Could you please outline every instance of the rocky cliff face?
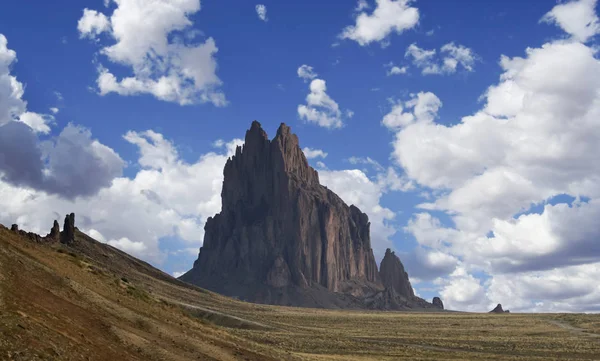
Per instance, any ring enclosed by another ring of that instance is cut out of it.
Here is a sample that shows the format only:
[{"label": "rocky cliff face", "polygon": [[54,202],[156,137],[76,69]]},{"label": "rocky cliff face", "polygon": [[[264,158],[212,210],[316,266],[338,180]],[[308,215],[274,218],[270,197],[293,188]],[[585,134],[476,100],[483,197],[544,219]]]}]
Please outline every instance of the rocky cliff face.
[{"label": "rocky cliff face", "polygon": [[414,292],[409,280],[409,278],[399,258],[388,248],[383,259],[382,260],[380,266],[380,275],[382,283],[384,287],[394,289],[399,294],[409,299],[415,297]]},{"label": "rocky cliff face", "polygon": [[[334,193],[319,183],[318,173],[310,167],[299,145],[298,137],[283,123],[271,141],[259,123],[255,121],[246,133],[244,146],[237,148],[235,154],[225,165],[222,193],[222,211],[206,221],[204,242],[194,267],[180,279],[223,294],[254,302],[317,307],[365,307],[364,297],[384,291],[371,247],[370,236],[370,224],[367,216],[354,206],[348,206]],[[388,270],[386,265],[385,279],[409,298],[414,297],[408,278],[396,256],[397,263],[391,262]],[[391,275],[394,271],[402,272],[397,276]]]},{"label": "rocky cliff face", "polygon": [[[379,280],[376,263],[371,249],[368,217],[356,207],[348,206],[334,193],[319,184],[318,173],[310,167],[299,146],[298,139],[285,124],[281,125],[274,139],[270,141],[258,122],[254,122],[246,134],[244,147],[238,147],[234,156],[226,162],[222,195],[222,211],[206,223],[204,244],[192,270],[182,278],[206,287],[232,295],[260,302],[265,295],[254,296],[243,290],[249,287],[256,289],[298,287],[302,288],[317,287],[333,292],[339,292],[346,288],[349,280],[376,284]],[[226,279],[229,284],[228,290],[219,287],[220,281]],[[231,282],[241,285],[235,289]]]},{"label": "rocky cliff face", "polygon": [[[75,240],[75,214],[71,213],[65,217],[64,223],[63,230],[60,234],[60,241],[65,244],[72,244]],[[55,225],[53,228],[54,229]]]}]

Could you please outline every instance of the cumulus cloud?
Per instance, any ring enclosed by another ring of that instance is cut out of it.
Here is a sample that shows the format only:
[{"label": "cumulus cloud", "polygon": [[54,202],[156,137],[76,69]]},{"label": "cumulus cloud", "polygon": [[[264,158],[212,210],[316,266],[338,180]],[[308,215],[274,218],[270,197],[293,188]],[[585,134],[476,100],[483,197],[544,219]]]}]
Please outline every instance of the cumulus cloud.
[{"label": "cumulus cloud", "polygon": [[327,153],[320,149],[314,149],[306,147],[304,149],[303,147],[303,152],[305,155],[307,159],[312,159],[320,157],[322,158],[326,158],[328,154],[329,153]]},{"label": "cumulus cloud", "polygon": [[77,26],[80,37],[84,38],[85,37],[93,39],[97,36],[102,33],[110,30],[111,24],[108,18],[103,14],[96,11],[85,8],[82,16],[78,22],[78,26]]},{"label": "cumulus cloud", "polygon": [[[458,309],[483,311],[499,302],[508,307],[520,310],[599,310],[598,293],[594,288],[580,286],[587,277],[594,277],[600,257],[600,248],[596,245],[600,232],[596,221],[600,215],[600,169],[595,155],[600,153],[600,63],[593,48],[577,41],[554,41],[537,48],[528,48],[523,57],[502,57],[500,62],[503,72],[497,84],[490,86],[484,94],[482,109],[457,121],[437,122],[437,112],[442,103],[432,94],[422,98],[421,117],[417,116],[419,97],[413,96],[414,108],[399,102],[381,122],[395,132],[393,157],[411,180],[432,190],[434,199],[419,206],[422,210],[415,214],[405,230],[414,235],[421,248],[427,252],[439,252],[457,259],[459,266],[451,276],[437,280],[445,303]],[[564,196],[573,201],[555,201]],[[420,53],[421,58],[426,59],[431,55]]]},{"label": "cumulus cloud", "polygon": [[55,118],[51,115],[45,114],[40,114],[33,112],[25,112],[19,116],[18,120],[28,125],[33,131],[40,133],[47,134],[50,132],[50,128],[49,124],[53,122]]},{"label": "cumulus cloud", "polygon": [[600,21],[596,13],[597,0],[576,0],[563,3],[557,5],[541,19],[541,21],[554,24],[560,27],[576,41],[586,42],[596,35],[600,33]]},{"label": "cumulus cloud", "polygon": [[434,94],[430,92],[421,92],[417,94],[411,94],[411,99],[405,102],[391,100],[392,106],[392,110],[383,117],[382,124],[391,130],[398,130],[411,124],[417,123],[430,123],[437,117],[437,113],[442,104],[441,100]]},{"label": "cumulus cloud", "polygon": [[401,67],[395,66],[391,66],[388,71],[387,74],[389,76],[393,75],[397,75],[406,74],[408,69],[406,66]]},{"label": "cumulus cloud", "polygon": [[11,67],[17,60],[17,55],[15,51],[8,48],[8,39],[2,34],[0,34],[0,126],[12,121],[19,121],[25,123],[36,132],[47,134],[50,130],[49,124],[53,122],[55,118],[51,115],[35,113],[27,110],[27,102],[23,99],[24,93],[24,86],[15,76],[11,75]]},{"label": "cumulus cloud", "polygon": [[41,141],[36,133],[46,134],[50,132],[50,125],[54,120],[54,116],[27,111],[27,102],[22,99],[24,93],[23,86],[10,72],[10,66],[16,59],[16,52],[7,48],[7,39],[0,33],[0,180],[16,186],[28,187],[69,198],[92,195],[100,189],[109,186],[113,178],[121,174],[124,163],[118,155],[111,149],[92,139],[91,133],[86,129],[69,124],[59,135],[48,140]]},{"label": "cumulus cloud", "polygon": [[405,54],[405,58],[411,59],[414,65],[422,70],[422,74],[426,75],[437,74],[452,74],[457,72],[459,65],[465,70],[469,72],[474,71],[474,65],[478,57],[473,50],[462,45],[457,45],[452,42],[442,46],[439,53],[434,49],[429,50],[420,48],[414,43],[408,47]]},{"label": "cumulus cloud", "polygon": [[156,264],[163,262],[168,256],[161,246],[161,239],[167,237],[180,239],[186,249],[200,247],[203,237],[203,227],[207,218],[220,211],[221,205],[220,194],[223,178],[222,171],[228,156],[234,154],[229,151],[242,141],[237,139],[222,145],[222,151],[203,154],[195,163],[187,163],[181,159],[174,145],[161,134],[151,131],[139,132],[128,132],[123,138],[138,148],[139,156],[137,163],[139,169],[133,178],[118,177],[113,180],[110,186],[86,198],[69,199],[30,188],[13,185],[0,179],[0,224],[18,223],[22,228],[45,234],[54,220],[70,212],[76,212],[78,227],[95,238]]},{"label": "cumulus cloud", "polygon": [[113,44],[102,47],[100,53],[111,63],[129,68],[133,74],[119,79],[105,64],[98,67],[99,73],[97,83],[100,95],[105,95],[113,92],[122,95],[150,94],[161,100],[178,103],[184,105],[200,102],[223,106],[227,104],[224,93],[220,89],[221,81],[216,74],[217,64],[215,57],[218,49],[214,40],[210,37],[203,42],[196,40],[199,31],[193,29],[190,17],[200,10],[200,0],[184,0],[175,2],[164,0],[145,2],[134,0],[119,0],[110,17],[93,10],[86,9],[78,24],[79,36],[98,40],[98,35],[104,32]]},{"label": "cumulus cloud", "polygon": [[314,123],[322,127],[329,128],[341,128],[343,125],[342,116],[342,112],[339,107],[338,103],[333,100],[327,93],[326,81],[320,79],[314,79],[310,84],[310,92],[306,98],[307,105],[299,105],[297,109],[298,114],[301,119],[311,123]]},{"label": "cumulus cloud", "polygon": [[340,38],[354,40],[362,46],[368,45],[373,42],[379,42],[385,46],[388,37],[394,32],[400,34],[404,31],[415,27],[419,21],[419,12],[417,8],[411,6],[412,0],[376,0],[376,7],[370,14],[361,10],[368,9],[368,4],[360,0],[356,10],[361,12],[356,17],[355,24],[345,28],[340,35]]},{"label": "cumulus cloud", "polygon": [[266,6],[262,4],[258,4],[255,8],[257,14],[260,20],[265,21],[265,22],[268,21],[267,14],[267,10]]},{"label": "cumulus cloud", "polygon": [[303,65],[298,68],[297,73],[300,78],[304,79],[305,83],[317,77],[318,75],[314,70],[312,66],[304,65]]},{"label": "cumulus cloud", "polygon": [[358,0],[357,7],[356,5],[355,11],[360,12],[366,9],[369,9],[370,7],[370,6],[366,0]]}]

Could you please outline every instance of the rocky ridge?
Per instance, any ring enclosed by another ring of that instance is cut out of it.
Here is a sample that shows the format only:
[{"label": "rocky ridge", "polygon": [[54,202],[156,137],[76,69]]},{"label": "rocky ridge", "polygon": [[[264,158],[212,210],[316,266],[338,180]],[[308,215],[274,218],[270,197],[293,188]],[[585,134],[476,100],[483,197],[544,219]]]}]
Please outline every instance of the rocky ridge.
[{"label": "rocky ridge", "polygon": [[441,302],[435,306],[415,296],[404,268],[398,257],[389,249],[383,260],[379,271],[372,251],[368,216],[352,205],[348,206],[339,196],[319,183],[319,175],[308,163],[299,145],[298,137],[282,123],[272,141],[256,120],[246,133],[244,146],[236,148],[235,155],[228,160],[225,166],[222,193],[222,211],[206,221],[204,242],[194,267],[180,279],[220,293],[253,302],[311,307],[395,309],[422,308],[439,308]]},{"label": "rocky ridge", "polygon": [[66,215],[63,230],[61,233],[58,221],[54,220],[53,226],[50,231],[50,233],[43,237],[35,233],[22,230],[20,230],[18,224],[13,224],[10,229],[13,232],[17,233],[33,242],[42,243],[49,243],[60,242],[67,245],[75,243],[75,213]]}]

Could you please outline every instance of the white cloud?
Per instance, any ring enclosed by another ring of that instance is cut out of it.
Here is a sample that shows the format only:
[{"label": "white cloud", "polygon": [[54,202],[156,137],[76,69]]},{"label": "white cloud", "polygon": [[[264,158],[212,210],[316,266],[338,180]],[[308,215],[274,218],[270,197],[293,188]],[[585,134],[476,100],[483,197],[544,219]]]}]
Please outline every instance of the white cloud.
[{"label": "white cloud", "polygon": [[298,68],[297,73],[300,78],[304,79],[305,82],[309,81],[317,77],[318,75],[314,70],[312,66],[304,65],[303,65]]},{"label": "white cloud", "polygon": [[210,102],[217,106],[223,106],[227,104],[224,94],[220,89],[221,81],[216,74],[217,64],[215,56],[218,50],[213,39],[209,38],[202,42],[195,40],[199,32],[192,28],[193,24],[189,17],[200,10],[200,0],[182,0],[175,2],[164,0],[145,2],[137,0],[119,0],[110,18],[101,13],[86,9],[78,25],[80,36],[96,39],[99,33],[104,32],[115,42],[111,45],[105,46],[99,51],[111,62],[131,69],[133,75],[119,79],[104,65],[100,65],[97,83],[100,95],[105,95],[113,92],[123,95],[151,94],[161,100],[178,103],[182,105]]},{"label": "white cloud", "polygon": [[299,105],[297,109],[299,117],[308,122],[315,123],[321,127],[330,128],[339,128],[343,126],[342,113],[338,105],[326,92],[327,89],[325,80],[320,79],[314,79],[310,85],[310,92],[306,99],[307,105]]},{"label": "white cloud", "polygon": [[414,65],[422,69],[422,74],[426,75],[435,74],[452,74],[457,72],[459,64],[465,70],[469,72],[473,72],[475,63],[479,57],[470,49],[462,45],[456,45],[452,42],[444,45],[440,48],[439,56],[435,49],[428,50],[420,48],[414,43],[408,47],[405,54],[405,58],[412,59]]},{"label": "white cloud", "polygon": [[379,171],[383,171],[385,168],[381,166],[381,164],[375,160],[369,157],[357,157],[353,156],[353,157],[348,158],[348,162],[349,162],[354,165],[362,164],[365,165],[369,165],[373,167],[375,169]]},{"label": "white cloud", "polygon": [[0,125],[5,124],[17,118],[26,111],[27,103],[22,99],[24,92],[24,86],[16,78],[10,74],[11,65],[17,61],[16,52],[8,48],[8,41],[4,35],[0,34]]},{"label": "white cloud", "polygon": [[[437,113],[442,104],[441,100],[434,94],[430,92],[421,92],[417,94],[411,94],[411,99],[403,103],[399,101],[397,102],[392,101],[392,110],[383,117],[382,124],[391,130],[398,130],[416,122],[423,123],[430,123],[437,117]],[[409,109],[412,109],[412,112],[408,111]]]},{"label": "white cloud", "polygon": [[577,41],[586,42],[596,35],[600,33],[600,22],[595,9],[597,4],[597,0],[576,0],[563,3],[557,5],[541,19],[541,21],[557,25],[570,35]]},{"label": "white cloud", "polygon": [[388,70],[387,74],[388,76],[395,75],[406,74],[408,69],[406,66],[401,67],[401,68],[397,66],[393,66]]},{"label": "white cloud", "polygon": [[106,243],[114,247],[122,250],[127,253],[136,257],[143,257],[147,250],[147,246],[143,242],[139,241],[135,242],[125,237],[115,240],[110,240]]},{"label": "white cloud", "polygon": [[452,273],[448,279],[441,281],[441,289],[440,294],[443,300],[446,309],[482,312],[491,310],[491,304],[486,296],[486,290],[481,281],[467,272],[463,267],[459,267]]},{"label": "white cloud", "polygon": [[173,277],[178,278],[187,272],[183,271],[180,272],[177,271],[172,273]]},{"label": "white cloud", "polygon": [[55,107],[51,107],[49,110],[54,114],[57,114],[59,112],[59,108]]},{"label": "white cloud", "polygon": [[[485,105],[478,111],[457,121],[436,122],[436,114],[441,102],[423,102],[434,106],[423,106],[423,120],[417,120],[416,111],[408,112],[400,102],[382,123],[396,132],[393,156],[411,180],[433,191],[434,200],[419,206],[424,209],[414,216],[406,228],[425,249],[457,258],[462,264],[462,271],[438,282],[445,302],[451,308],[483,311],[499,302],[508,308],[532,311],[600,311],[600,297],[597,289],[584,285],[597,277],[600,249],[596,244],[600,234],[597,225],[600,209],[600,169],[596,157],[600,152],[600,63],[593,48],[576,41],[554,41],[537,48],[528,48],[524,57],[502,57],[500,62],[503,72],[497,84],[490,86],[482,98]],[[576,199],[571,204],[548,202],[565,194]],[[443,213],[444,222],[433,216],[433,211]]]},{"label": "white cloud", "polygon": [[83,128],[71,125],[66,126],[59,135],[43,142],[39,139],[36,133],[48,134],[54,119],[53,115],[39,114],[27,110],[27,102],[23,100],[24,87],[10,72],[10,65],[17,60],[16,53],[7,48],[7,39],[0,33],[0,180],[18,186],[25,186],[66,197],[86,196],[94,193],[99,189],[109,185],[113,178],[120,175],[124,164],[118,155],[91,137],[91,133]]},{"label": "white cloud", "polygon": [[358,0],[357,7],[356,5],[355,11],[360,12],[366,9],[369,9],[370,7],[370,6],[366,0]]},{"label": "white cloud", "polygon": [[258,4],[255,8],[258,16],[260,20],[265,21],[265,22],[268,21],[267,14],[267,10],[266,6],[262,4]]},{"label": "white cloud", "polygon": [[103,14],[99,12],[85,8],[83,12],[83,15],[78,22],[77,28],[81,37],[83,38],[86,37],[92,39],[96,37],[100,34],[104,32],[110,31],[111,24],[108,18]]},{"label": "white cloud", "polygon": [[185,245],[185,249],[200,247],[203,237],[203,227],[207,218],[219,212],[221,207],[220,193],[223,179],[222,171],[228,156],[233,154],[228,152],[241,140],[230,141],[223,145],[224,152],[203,154],[195,163],[186,163],[179,156],[173,144],[158,133],[148,131],[144,132],[127,132],[125,139],[139,148],[139,158],[137,163],[140,168],[133,178],[115,178],[110,186],[86,198],[67,199],[30,188],[16,186],[0,181],[0,224],[18,223],[21,228],[44,234],[48,232],[53,219],[62,219],[66,213],[75,212],[77,226],[94,237],[156,264],[160,264],[167,256],[160,246],[160,239],[164,237],[178,237]]},{"label": "white cloud", "polygon": [[303,152],[305,155],[307,159],[312,159],[320,157],[322,158],[326,158],[328,154],[329,153],[327,153],[320,149],[314,149],[306,147],[304,149],[303,147]]},{"label": "white cloud", "polygon": [[[376,0],[376,7],[371,14],[365,12],[361,12],[357,15],[355,25],[346,27],[340,35],[340,38],[353,40],[364,46],[374,42],[379,42],[383,45],[387,44],[389,35],[393,32],[400,34],[404,31],[413,28],[419,21],[419,12],[417,8],[410,6],[412,0]],[[364,3],[359,1],[357,9],[365,10]]]}]

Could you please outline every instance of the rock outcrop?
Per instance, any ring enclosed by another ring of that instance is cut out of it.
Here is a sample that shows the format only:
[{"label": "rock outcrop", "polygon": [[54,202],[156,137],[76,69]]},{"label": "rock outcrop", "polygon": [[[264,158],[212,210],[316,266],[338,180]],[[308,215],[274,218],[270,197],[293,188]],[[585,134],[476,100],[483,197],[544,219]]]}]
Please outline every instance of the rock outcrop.
[{"label": "rock outcrop", "polygon": [[45,237],[50,241],[60,242],[60,229],[59,224],[57,220],[54,220],[53,227],[52,226],[50,233]]},{"label": "rock outcrop", "polygon": [[394,289],[398,294],[403,296],[408,299],[414,298],[414,292],[409,280],[408,274],[406,272],[403,265],[398,257],[388,248],[383,259],[381,261],[379,274],[383,285],[386,288]]},{"label": "rock outcrop", "polygon": [[44,242],[49,243],[60,242],[67,245],[72,244],[75,240],[75,214],[72,213],[66,216],[64,226],[63,232],[60,231],[59,222],[55,220],[49,234],[44,237],[32,232],[27,232],[23,230],[20,230],[18,224],[13,224],[11,227],[11,231],[17,233],[33,242],[40,243]]},{"label": "rock outcrop", "polygon": [[379,277],[370,242],[368,217],[354,206],[347,206],[336,194],[319,184],[319,174],[310,167],[299,145],[298,139],[284,123],[271,142],[258,122],[253,122],[245,137],[245,146],[237,148],[235,154],[225,165],[221,212],[206,221],[204,242],[193,268],[182,279],[225,294],[253,301],[271,303],[273,291],[291,287],[312,288],[334,292],[348,291],[356,280],[361,284],[378,284]]},{"label": "rock outcrop", "polygon": [[444,306],[442,300],[438,297],[434,297],[432,301],[433,306],[435,307],[443,310],[444,308]]},{"label": "rock outcrop", "polygon": [[60,235],[60,239],[61,243],[66,244],[72,244],[75,240],[75,215],[76,214],[72,213],[65,217],[64,226],[63,225],[63,230]]},{"label": "rock outcrop", "polygon": [[205,226],[204,242],[194,266],[181,279],[225,295],[253,302],[313,307],[392,308],[399,309],[419,305],[433,307],[430,303],[415,297],[403,267],[397,256],[385,261],[385,278],[388,289],[382,283],[371,247],[369,218],[353,205],[349,206],[337,195],[319,183],[319,175],[308,163],[299,145],[298,138],[282,123],[272,141],[256,120],[246,133],[244,146],[236,148],[235,155],[225,163],[222,193],[222,209],[220,213],[208,219]]},{"label": "rock outcrop", "polygon": [[489,312],[490,313],[505,313],[505,311],[503,309],[501,304],[498,304],[494,309]]}]

